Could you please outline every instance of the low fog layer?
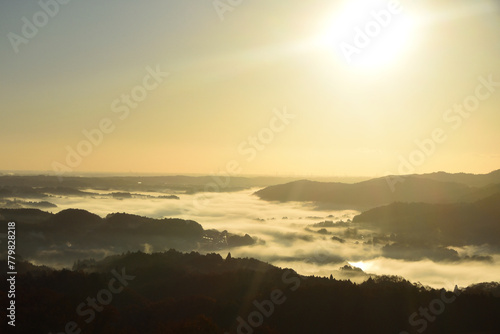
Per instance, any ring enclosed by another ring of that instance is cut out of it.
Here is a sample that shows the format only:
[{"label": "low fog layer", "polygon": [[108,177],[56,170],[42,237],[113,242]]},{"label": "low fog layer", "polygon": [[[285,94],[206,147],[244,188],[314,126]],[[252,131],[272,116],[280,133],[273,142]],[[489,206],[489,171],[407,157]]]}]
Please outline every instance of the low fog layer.
[{"label": "low fog layer", "polygon": [[[88,189],[94,196],[80,197],[56,196],[49,199],[58,207],[46,210],[54,213],[71,208],[80,208],[103,217],[111,213],[121,212],[154,218],[179,218],[198,222],[206,230],[214,229],[242,235],[249,234],[257,240],[255,245],[230,248],[233,257],[254,257],[281,267],[290,267],[302,274],[326,276],[332,275],[337,278],[366,279],[366,275],[358,271],[338,270],[348,264],[361,268],[367,273],[393,275],[400,275],[412,281],[435,287],[467,286],[474,283],[497,280],[500,275],[500,252],[489,245],[477,246],[422,248],[401,249],[396,238],[370,224],[350,222],[360,212],[352,210],[318,210],[310,203],[289,202],[285,203],[266,202],[253,195],[256,189],[227,193],[204,193],[179,195],[179,199],[160,198],[164,193],[142,193],[143,196],[117,198],[108,196],[110,192]],[[164,250],[145,239],[141,244],[142,251],[147,252]],[[229,249],[219,251],[224,257]],[[115,245],[118,250],[121,245]]]}]

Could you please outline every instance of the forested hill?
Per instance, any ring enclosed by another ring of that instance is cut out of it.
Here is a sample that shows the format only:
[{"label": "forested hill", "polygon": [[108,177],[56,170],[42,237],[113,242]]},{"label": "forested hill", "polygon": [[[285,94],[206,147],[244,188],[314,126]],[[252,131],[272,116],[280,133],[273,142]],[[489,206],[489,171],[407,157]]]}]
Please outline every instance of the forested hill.
[{"label": "forested hill", "polygon": [[[17,313],[16,333],[61,333],[67,328],[81,329],[81,333],[131,334],[146,333],[220,334],[225,333],[305,334],[342,333],[421,333],[498,333],[500,326],[498,319],[500,308],[500,288],[498,283],[483,284],[451,292],[423,288],[397,277],[377,277],[360,284],[319,277],[303,277],[291,270],[277,268],[253,259],[236,259],[229,256],[225,259],[215,254],[202,255],[195,253],[184,254],[171,250],[167,252],[148,255],[140,252],[110,257],[98,262],[91,260],[76,263],[73,271],[53,271],[30,269],[29,273],[19,274],[16,281]],[[0,301],[4,306],[7,302],[6,293],[2,285]],[[5,318],[6,308],[1,308],[0,315]]]},{"label": "forested hill", "polygon": [[[67,209],[54,214],[35,209],[0,209],[0,226],[4,226],[10,221],[16,222],[17,240],[17,253],[27,259],[33,259],[37,262],[59,267],[70,266],[76,259],[91,257],[99,259],[103,258],[107,255],[140,250],[149,251],[162,251],[167,249],[174,248],[185,251],[196,250],[212,251],[253,244],[257,241],[249,235],[238,235],[227,231],[205,230],[199,222],[175,218],[157,219],[124,213],[112,213],[103,218],[86,210],[76,209]],[[0,255],[7,250],[0,250]]]},{"label": "forested hill", "polygon": [[472,203],[431,204],[427,203],[395,203],[385,206],[371,209],[353,218],[353,224],[365,223],[379,228],[385,233],[394,233],[400,236],[405,235],[410,236],[414,239],[419,239],[440,244],[446,246],[457,246],[490,244],[500,246],[500,193]]},{"label": "forested hill", "polygon": [[270,201],[307,201],[330,205],[332,207],[363,210],[396,202],[416,202],[437,203],[472,202],[495,194],[500,193],[500,172],[496,171],[485,175],[437,173],[419,175],[391,176],[373,179],[353,184],[326,182],[319,182],[304,180],[266,187],[254,193],[262,199]]}]

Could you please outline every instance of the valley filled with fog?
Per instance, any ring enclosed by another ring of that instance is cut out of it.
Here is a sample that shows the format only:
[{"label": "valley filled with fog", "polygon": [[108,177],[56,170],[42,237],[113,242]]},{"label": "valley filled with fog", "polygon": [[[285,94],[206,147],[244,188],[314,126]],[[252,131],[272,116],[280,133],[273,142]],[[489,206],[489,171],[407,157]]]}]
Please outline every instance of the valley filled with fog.
[{"label": "valley filled with fog", "polygon": [[[177,218],[196,221],[206,230],[215,229],[241,235],[250,234],[256,241],[252,245],[214,250],[225,257],[230,251],[233,257],[252,257],[283,268],[291,268],[303,275],[330,276],[359,282],[368,279],[368,274],[383,275],[398,275],[413,282],[437,288],[443,287],[466,286],[476,283],[494,281],[500,277],[500,251],[492,246],[473,246],[451,247],[444,249],[444,256],[423,253],[420,257],[413,249],[411,256],[393,256],[387,246],[392,244],[390,236],[369,224],[352,222],[353,218],[362,212],[354,210],[320,210],[311,202],[270,202],[259,199],[254,193],[260,188],[252,188],[235,192],[221,192],[186,194],[178,194],[178,199],[168,198],[163,192],[135,192],[130,196],[109,196],[116,192],[111,190],[81,189],[93,196],[52,196],[49,201],[58,207],[45,210],[54,213],[73,208],[84,209],[103,218],[112,213],[120,212],[153,218]],[[173,246],[166,243],[164,249],[153,245],[146,239],[137,241],[142,245],[141,251],[149,253],[165,251]],[[112,254],[112,244],[106,244],[106,250],[95,252],[97,258]],[[346,265],[361,268],[364,272],[342,269]],[[191,249],[205,254],[209,251],[195,247]],[[35,263],[42,264],[37,258],[27,259]]]}]

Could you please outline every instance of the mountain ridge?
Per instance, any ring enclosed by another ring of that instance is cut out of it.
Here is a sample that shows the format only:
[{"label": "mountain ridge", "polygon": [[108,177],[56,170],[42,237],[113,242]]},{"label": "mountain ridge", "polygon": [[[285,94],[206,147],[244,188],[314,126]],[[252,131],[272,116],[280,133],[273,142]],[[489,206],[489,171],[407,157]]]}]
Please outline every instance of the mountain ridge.
[{"label": "mountain ridge", "polygon": [[[296,181],[284,184],[270,186],[253,193],[263,200],[284,202],[289,201],[304,201],[335,205],[345,208],[354,209],[367,209],[396,202],[418,202],[441,203],[478,200],[500,191],[500,170],[487,174],[465,174],[467,179],[464,183],[456,182],[461,176],[445,173],[397,176],[390,176],[372,179],[352,184],[333,182],[321,182],[305,180]],[[474,187],[470,184],[480,184],[484,187]],[[470,181],[477,177],[482,179],[479,181]],[[454,182],[446,181],[454,179]],[[486,176],[488,181],[484,181]]]}]

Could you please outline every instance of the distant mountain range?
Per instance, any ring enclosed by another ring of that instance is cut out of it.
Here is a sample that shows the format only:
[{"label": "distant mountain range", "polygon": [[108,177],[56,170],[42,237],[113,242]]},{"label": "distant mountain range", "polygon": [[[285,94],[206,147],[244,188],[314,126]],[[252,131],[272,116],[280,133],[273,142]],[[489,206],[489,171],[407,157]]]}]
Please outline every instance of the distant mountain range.
[{"label": "distant mountain range", "polygon": [[[0,174],[0,197],[10,197],[41,198],[49,194],[71,196],[86,196],[94,194],[82,191],[87,189],[104,190],[113,190],[129,192],[145,192],[152,191],[156,192],[195,193],[209,191],[228,192],[289,182],[298,180],[298,177],[268,177],[264,176],[246,177],[223,174],[204,176],[185,176],[181,175],[159,176],[69,176],[60,178],[56,176],[42,175],[4,175]],[[317,177],[315,181],[331,181],[358,182],[367,178],[361,177]]]},{"label": "distant mountain range", "polygon": [[353,184],[325,182],[317,182],[306,180],[297,181],[279,185],[270,186],[254,193],[263,200],[284,202],[289,201],[306,201],[315,202],[319,205],[335,208],[356,209],[364,210],[396,202],[452,203],[457,202],[472,202],[495,194],[500,193],[500,169],[486,175],[437,173],[418,175],[394,176],[373,179]]}]

